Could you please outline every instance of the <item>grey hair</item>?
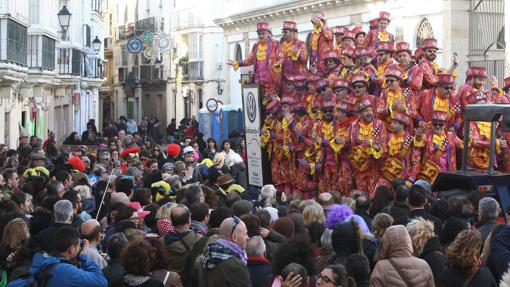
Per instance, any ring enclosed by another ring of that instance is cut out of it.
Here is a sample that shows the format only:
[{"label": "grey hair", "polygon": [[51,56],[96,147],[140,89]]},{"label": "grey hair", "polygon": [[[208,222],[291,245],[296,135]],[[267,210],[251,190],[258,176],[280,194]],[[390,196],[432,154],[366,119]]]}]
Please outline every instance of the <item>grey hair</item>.
[{"label": "grey hair", "polygon": [[490,197],[483,197],[479,202],[478,213],[485,219],[495,219],[498,217],[499,211],[499,204],[494,198]]},{"label": "grey hair", "polygon": [[142,172],[136,167],[132,166],[128,168],[127,168],[125,173],[123,174],[130,176],[138,177],[142,175]]},{"label": "grey hair", "polygon": [[332,244],[332,234],[333,230],[331,229],[326,229],[323,233],[320,240],[321,246],[322,247],[328,250],[332,250],[333,249]]},{"label": "grey hair", "polygon": [[266,250],[266,245],[264,241],[261,236],[254,236],[249,239],[247,246],[247,251],[246,249],[247,256],[260,257],[264,256],[264,254]]},{"label": "grey hair", "polygon": [[55,203],[53,208],[54,212],[54,221],[57,223],[66,223],[72,218],[73,214],[73,207],[72,203],[68,200],[63,199],[65,200],[60,200]]}]

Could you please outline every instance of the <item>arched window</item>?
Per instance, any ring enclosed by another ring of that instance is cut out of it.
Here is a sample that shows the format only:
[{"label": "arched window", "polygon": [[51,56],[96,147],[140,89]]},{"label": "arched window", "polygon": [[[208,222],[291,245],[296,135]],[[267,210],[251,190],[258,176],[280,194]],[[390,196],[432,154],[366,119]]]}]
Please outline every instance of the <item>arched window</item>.
[{"label": "arched window", "polygon": [[434,34],[433,31],[432,26],[429,21],[425,18],[424,18],[418,27],[416,41],[416,47],[420,47],[424,39],[430,38],[434,38]]},{"label": "arched window", "polygon": [[235,60],[240,61],[242,60],[242,49],[240,44],[238,42],[235,46],[234,52],[235,58]]},{"label": "arched window", "polygon": [[506,45],[505,38],[505,27],[503,26],[499,33],[497,38],[497,42],[496,45],[497,49],[505,49]]}]

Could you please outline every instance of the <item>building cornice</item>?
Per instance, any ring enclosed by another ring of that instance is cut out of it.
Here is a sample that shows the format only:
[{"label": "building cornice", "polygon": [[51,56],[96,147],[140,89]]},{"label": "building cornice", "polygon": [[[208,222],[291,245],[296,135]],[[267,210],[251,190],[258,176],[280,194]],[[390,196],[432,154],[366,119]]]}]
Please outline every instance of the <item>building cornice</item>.
[{"label": "building cornice", "polygon": [[348,5],[357,2],[369,2],[372,0],[321,0],[317,1],[301,0],[296,2],[294,1],[274,6],[261,8],[254,10],[232,15],[225,18],[215,19],[214,22],[221,27],[224,28],[230,27],[236,25],[242,25],[250,23],[255,23],[261,21],[267,21],[274,17],[291,17],[307,13],[311,13],[316,10],[323,10],[327,12],[327,8],[343,5]]}]

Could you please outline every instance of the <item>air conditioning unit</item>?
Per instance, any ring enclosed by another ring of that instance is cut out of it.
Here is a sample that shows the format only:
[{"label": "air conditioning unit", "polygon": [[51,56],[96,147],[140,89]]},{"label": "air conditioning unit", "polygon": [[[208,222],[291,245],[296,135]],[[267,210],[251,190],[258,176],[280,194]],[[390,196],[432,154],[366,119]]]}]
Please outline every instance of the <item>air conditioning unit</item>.
[{"label": "air conditioning unit", "polygon": [[222,70],[223,68],[223,63],[217,63],[216,66],[217,71],[218,70]]}]

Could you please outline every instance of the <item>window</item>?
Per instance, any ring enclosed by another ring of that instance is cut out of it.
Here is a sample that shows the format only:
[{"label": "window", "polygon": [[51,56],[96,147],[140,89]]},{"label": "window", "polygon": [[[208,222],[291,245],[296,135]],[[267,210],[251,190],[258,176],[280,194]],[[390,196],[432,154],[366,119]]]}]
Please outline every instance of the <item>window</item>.
[{"label": "window", "polygon": [[80,75],[81,73],[82,54],[79,50],[73,49],[72,50],[72,74],[75,75]]},{"label": "window", "polygon": [[102,8],[101,4],[102,6],[101,0],[91,0],[91,10],[93,11],[97,11],[95,12],[101,13]]},{"label": "window", "polygon": [[46,36],[42,36],[42,67],[43,69],[47,69],[54,70],[55,68],[55,40],[52,39]]},{"label": "window", "polygon": [[421,22],[418,28],[417,33],[416,43],[416,47],[420,47],[421,46],[424,39],[430,38],[434,38],[434,34],[433,31],[432,26],[429,21],[425,18],[421,21]]},{"label": "window", "polygon": [[36,35],[31,35],[29,36],[28,37],[28,59],[27,63],[28,67],[38,67],[39,57],[39,48],[38,41],[39,37]]},{"label": "window", "polygon": [[84,27],[84,45],[88,47],[91,47],[91,28],[90,26],[85,24]]},{"label": "window", "polygon": [[203,35],[199,33],[190,33],[188,36],[188,47],[189,59],[193,60],[194,59],[202,59],[203,57],[203,50],[202,46],[203,42]]},{"label": "window", "polygon": [[39,24],[40,19],[39,15],[40,11],[40,3],[39,5],[40,0],[30,0],[29,15],[29,19],[31,24]]},{"label": "window", "polygon": [[7,61],[16,63],[26,67],[27,64],[27,28],[16,22],[12,20],[8,20],[7,25]]},{"label": "window", "polygon": [[194,79],[198,79],[203,78],[203,62],[190,62],[189,65],[189,78]]},{"label": "window", "polygon": [[235,60],[237,61],[241,61],[242,59],[242,49],[240,44],[238,42],[235,46],[234,52],[235,54]]},{"label": "window", "polygon": [[203,107],[203,91],[202,89],[198,89],[198,95],[199,109],[202,109]]}]

